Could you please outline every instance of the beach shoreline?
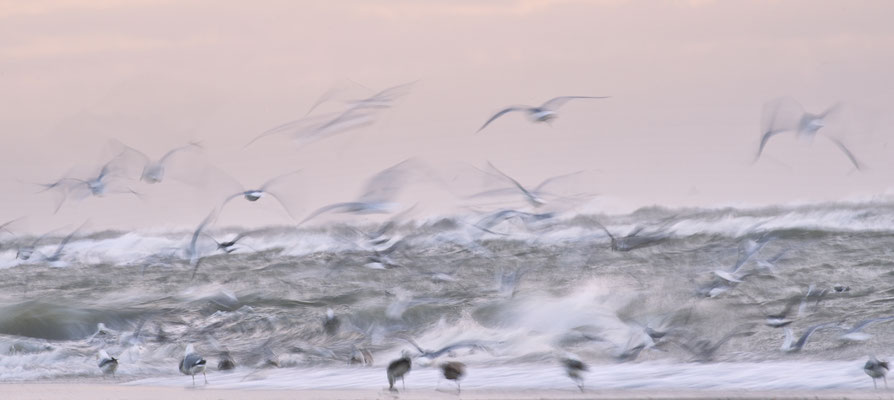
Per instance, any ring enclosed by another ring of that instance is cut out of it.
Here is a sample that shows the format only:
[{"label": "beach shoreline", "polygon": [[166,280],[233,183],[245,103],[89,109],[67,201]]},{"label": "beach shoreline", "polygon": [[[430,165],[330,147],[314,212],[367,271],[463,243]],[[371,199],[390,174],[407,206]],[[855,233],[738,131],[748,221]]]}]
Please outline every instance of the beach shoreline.
[{"label": "beach shoreline", "polygon": [[284,389],[279,390],[257,389],[218,389],[201,386],[191,387],[133,386],[106,384],[37,383],[0,383],[0,398],[7,400],[64,399],[87,399],[94,400],[117,399],[144,400],[166,398],[184,398],[187,394],[192,400],[205,399],[227,400],[232,399],[312,399],[329,400],[352,399],[478,399],[482,400],[535,399],[737,399],[894,399],[894,390],[781,390],[777,391],[715,390],[604,390],[592,389],[581,392],[573,390],[550,390],[476,389],[464,391],[460,394],[452,390],[412,389],[395,393],[382,389],[354,389],[308,390]]}]

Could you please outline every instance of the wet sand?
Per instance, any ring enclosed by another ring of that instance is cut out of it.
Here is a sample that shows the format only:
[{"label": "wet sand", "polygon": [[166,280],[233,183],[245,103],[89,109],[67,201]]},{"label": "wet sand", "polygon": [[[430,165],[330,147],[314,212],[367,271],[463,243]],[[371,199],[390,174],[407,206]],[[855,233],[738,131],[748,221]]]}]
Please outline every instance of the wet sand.
[{"label": "wet sand", "polygon": [[511,399],[894,399],[894,390],[839,391],[835,390],[782,391],[697,391],[675,390],[664,391],[654,390],[589,390],[583,393],[569,390],[466,390],[459,397],[455,391],[410,390],[393,393],[383,390],[226,390],[205,388],[200,386],[194,389],[190,387],[178,388],[150,386],[134,386],[91,384],[50,384],[29,383],[25,384],[0,384],[0,399],[7,400],[63,399],[80,400],[107,400],[118,399],[147,400],[188,398],[192,400],[208,399],[225,400],[262,399],[266,400],[305,399],[335,400],[348,399],[464,399],[496,400]]}]

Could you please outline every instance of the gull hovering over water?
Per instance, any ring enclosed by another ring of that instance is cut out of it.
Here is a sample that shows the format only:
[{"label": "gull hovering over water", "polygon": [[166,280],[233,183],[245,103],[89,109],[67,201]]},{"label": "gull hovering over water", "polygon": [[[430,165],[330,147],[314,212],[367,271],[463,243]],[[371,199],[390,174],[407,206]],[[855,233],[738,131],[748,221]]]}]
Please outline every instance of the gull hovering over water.
[{"label": "gull hovering over water", "polygon": [[[377,113],[394,106],[396,100],[408,93],[410,88],[416,82],[410,82],[385,89],[366,98],[349,101],[350,107],[340,112],[314,116],[308,116],[279,125],[262,133],[247,144],[246,148],[258,140],[270,135],[283,133],[291,135],[297,141],[307,143],[318,140],[353,129],[370,125],[375,122]],[[329,100],[333,95],[331,90],[314,104],[308,114],[321,104]]]},{"label": "gull hovering over water", "polygon": [[527,203],[534,207],[539,207],[548,203],[544,197],[551,194],[544,191],[545,187],[556,182],[574,176],[579,175],[584,171],[577,171],[572,173],[560,175],[548,178],[532,189],[528,189],[516,180],[495,167],[489,160],[486,165],[497,174],[486,171],[482,171],[483,173],[494,176],[511,184],[516,188],[496,189],[483,192],[473,195],[472,197],[503,194],[508,192],[513,193],[517,191],[521,193]]},{"label": "gull hovering over water", "polygon": [[476,132],[479,132],[486,128],[490,123],[507,113],[518,111],[525,112],[533,122],[550,122],[558,117],[557,110],[570,100],[577,99],[604,99],[611,96],[560,96],[549,100],[538,106],[517,105],[508,107],[498,112],[485,122],[484,125]]},{"label": "gull hovering over water", "polygon": [[[835,113],[839,108],[838,104],[832,106],[821,113],[817,114],[808,113],[798,102],[788,96],[767,103],[764,107],[762,122],[762,136],[754,162],[758,161],[768,141],[773,137],[781,133],[792,132],[802,138],[813,139],[821,128],[826,126],[826,118]],[[863,166],[854,155],[840,140],[830,136],[823,135],[834,143],[847,157],[857,170],[861,170]]]},{"label": "gull hovering over water", "polygon": [[165,153],[162,157],[155,161],[151,160],[148,156],[141,152],[132,148],[128,147],[128,149],[140,157],[143,168],[139,179],[150,184],[154,184],[162,182],[166,175],[166,169],[176,160],[175,156],[185,151],[194,150],[201,150],[202,148],[196,141],[189,144],[172,149]]},{"label": "gull hovering over water", "polygon": [[336,203],[322,207],[312,212],[297,225],[302,225],[308,221],[322,214],[332,212],[358,214],[386,214],[391,212],[399,205],[393,200],[408,182],[420,173],[419,169],[425,166],[415,159],[407,159],[378,173],[369,179],[360,197],[355,201]]},{"label": "gull hovering over water", "polygon": [[[256,189],[251,189],[247,190],[237,182],[231,178],[231,184],[232,188],[239,187],[239,191],[226,198],[221,206],[221,210],[231,200],[239,197],[243,197],[250,202],[255,202],[263,197],[270,196],[276,200],[293,219],[295,216],[293,209],[297,205],[291,199],[291,197],[286,195],[288,192],[283,190],[289,179],[294,178],[301,170],[280,175],[269,180]],[[276,188],[276,192],[271,191]]]},{"label": "gull hovering over water", "polygon": [[72,196],[79,201],[90,196],[101,197],[108,193],[130,193],[139,197],[138,193],[125,185],[120,185],[119,178],[126,178],[126,169],[124,165],[128,157],[125,151],[102,166],[98,172],[85,179],[70,177],[64,177],[52,183],[39,185],[44,187],[43,192],[52,190],[57,191],[61,194],[61,199],[57,203],[54,213],[58,212],[67,199]]}]

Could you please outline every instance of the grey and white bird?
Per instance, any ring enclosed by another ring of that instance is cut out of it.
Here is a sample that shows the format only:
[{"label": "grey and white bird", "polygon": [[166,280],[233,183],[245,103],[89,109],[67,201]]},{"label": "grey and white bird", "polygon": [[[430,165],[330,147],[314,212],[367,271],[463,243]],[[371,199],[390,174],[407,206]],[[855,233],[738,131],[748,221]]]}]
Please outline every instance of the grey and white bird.
[{"label": "grey and white bird", "polygon": [[422,170],[426,168],[420,161],[410,158],[377,173],[368,180],[361,195],[355,201],[336,203],[322,207],[312,212],[297,225],[301,225],[323,214],[332,212],[336,213],[365,214],[385,214],[393,212],[399,205],[395,199],[405,185],[416,178],[421,174],[426,174]]},{"label": "grey and white bird", "polygon": [[245,189],[237,182],[231,178],[231,186],[240,188],[237,192],[228,196],[221,205],[221,210],[229,201],[239,197],[243,197],[250,202],[255,202],[264,197],[268,196],[274,198],[292,218],[295,218],[297,203],[291,196],[286,196],[287,190],[290,183],[295,186],[291,180],[298,176],[299,170],[277,176],[269,180],[256,189]]},{"label": "grey and white bird", "polygon": [[451,361],[450,362],[446,362],[439,365],[440,369],[444,378],[454,381],[457,385],[457,389],[459,394],[461,391],[460,382],[466,374],[466,366],[463,362]]},{"label": "grey and white bird", "polygon": [[784,352],[792,353],[801,351],[806,344],[810,336],[818,330],[834,325],[831,323],[822,323],[807,328],[797,341],[793,343],[794,337],[791,328],[785,327],[785,337],[782,345],[780,349]]},{"label": "grey and white bird", "polygon": [[200,354],[196,353],[192,344],[188,344],[185,350],[184,355],[179,364],[179,369],[181,373],[192,376],[193,380],[193,386],[195,386],[195,374],[202,373],[207,385],[207,376],[205,375],[206,361]]},{"label": "grey and white bird", "polygon": [[410,372],[412,365],[412,360],[409,352],[403,349],[401,358],[390,362],[386,370],[389,386],[389,390],[394,392],[398,391],[393,387],[398,378],[402,381],[404,390],[405,388],[404,376]]},{"label": "grey and white bird", "polygon": [[[362,99],[348,101],[349,106],[341,111],[321,115],[307,116],[277,126],[262,133],[247,144],[246,147],[262,138],[276,134],[288,134],[297,142],[304,144],[323,139],[341,133],[373,124],[376,120],[377,114],[394,106],[397,99],[407,94],[415,82],[410,82],[385,89],[370,96]],[[334,92],[330,91],[318,100],[307,114],[321,104],[328,101],[333,97]]]},{"label": "grey and white bird", "polygon": [[[812,140],[822,128],[826,126],[827,118],[839,109],[838,104],[832,106],[821,113],[817,114],[808,113],[797,101],[789,97],[783,97],[765,104],[762,117],[762,136],[754,162],[758,161],[766,145],[771,138],[782,133],[791,132],[802,138]],[[854,155],[840,140],[830,136],[823,135],[834,143],[848,158],[855,168],[860,170],[863,166]]]},{"label": "grey and white bird", "polygon": [[189,244],[185,250],[187,260],[188,258],[189,265],[193,267],[193,271],[191,279],[195,278],[200,262],[201,262],[203,250],[200,246],[199,240],[205,229],[213,222],[217,215],[216,210],[212,210],[194,231]]},{"label": "grey and white bird", "polygon": [[866,362],[863,369],[865,373],[873,379],[874,388],[877,389],[877,385],[876,380],[880,378],[884,379],[885,389],[888,388],[886,379],[886,375],[889,370],[888,362],[880,360],[873,356]]},{"label": "grey and white bird", "polygon": [[488,119],[478,131],[479,132],[485,128],[496,119],[508,113],[517,111],[526,113],[533,122],[550,122],[558,117],[557,110],[569,101],[575,99],[603,99],[611,97],[609,96],[560,96],[549,100],[538,106],[516,105],[505,108],[501,110]]},{"label": "grey and white bird", "polygon": [[551,177],[544,180],[532,189],[528,189],[515,179],[501,171],[488,161],[487,166],[490,171],[481,170],[481,172],[507,182],[511,184],[514,188],[489,190],[472,195],[471,197],[476,197],[497,195],[510,193],[514,194],[520,192],[526,202],[533,207],[539,207],[548,203],[546,196],[558,197],[545,191],[546,187],[557,182],[571,177],[580,175],[584,171],[578,171],[566,174]]},{"label": "grey and white bird", "polygon": [[106,375],[110,375],[114,376],[116,371],[118,367],[118,361],[116,358],[112,357],[104,350],[99,350],[98,357],[99,361],[98,366],[102,372]]},{"label": "grey and white bird", "polygon": [[862,331],[864,329],[874,324],[894,321],[894,316],[868,319],[858,322],[852,327],[846,330],[843,334],[839,336],[839,340],[847,342],[863,342],[869,340],[873,336]]},{"label": "grey and white bird", "polygon": [[58,212],[69,198],[81,200],[91,196],[96,197],[102,197],[107,194],[124,193],[129,193],[139,197],[140,195],[129,187],[123,181],[127,179],[128,160],[132,159],[128,152],[122,152],[102,166],[98,171],[84,179],[67,176],[48,184],[39,184],[45,188],[40,192],[52,191],[58,193],[59,195],[54,213]]},{"label": "grey and white bird", "polygon": [[146,183],[153,184],[160,183],[165,179],[167,169],[171,167],[172,163],[176,162],[179,155],[187,151],[194,151],[202,149],[201,145],[195,142],[190,143],[170,150],[157,160],[153,160],[143,153],[137,150],[131,148],[131,150],[137,154],[142,158],[143,168],[139,179]]}]

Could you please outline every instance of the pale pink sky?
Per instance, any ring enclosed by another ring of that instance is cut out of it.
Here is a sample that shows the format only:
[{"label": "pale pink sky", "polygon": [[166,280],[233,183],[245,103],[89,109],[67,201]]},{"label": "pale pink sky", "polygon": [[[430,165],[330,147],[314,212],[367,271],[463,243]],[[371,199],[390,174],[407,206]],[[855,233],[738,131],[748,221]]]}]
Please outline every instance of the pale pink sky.
[{"label": "pale pink sky", "polygon": [[[682,205],[816,201],[883,195],[892,185],[893,150],[887,147],[894,122],[894,24],[894,3],[887,1],[511,1],[171,1],[0,1],[0,128],[6,144],[0,174],[9,189],[0,194],[0,221],[28,214],[27,228],[39,231],[91,219],[97,227],[195,226],[216,201],[184,185],[145,189],[153,194],[148,202],[113,196],[70,204],[53,216],[53,196],[34,195],[35,188],[19,182],[51,182],[74,166],[101,163],[100,150],[111,136],[154,156],[190,140],[203,140],[210,160],[248,185],[301,167],[308,176],[307,209],[354,196],[369,173],[413,155],[436,163],[449,160],[480,165],[487,159],[526,183],[585,168],[599,172],[591,186],[613,203]],[[375,125],[296,149],[285,140],[262,142],[243,151],[242,145],[262,131],[302,115],[321,93],[348,78],[378,89],[418,79],[413,91]],[[773,138],[762,161],[750,165],[757,146],[762,103],[789,94],[817,113],[839,100],[847,106],[845,122],[827,130],[846,142],[869,169],[858,174],[828,141],[800,142],[794,136]],[[531,124],[520,115],[507,115],[477,137],[474,132],[494,111],[514,103],[537,104],[557,95],[611,95],[608,101],[569,103],[553,126]],[[238,203],[223,224],[286,223],[278,207]]]}]

